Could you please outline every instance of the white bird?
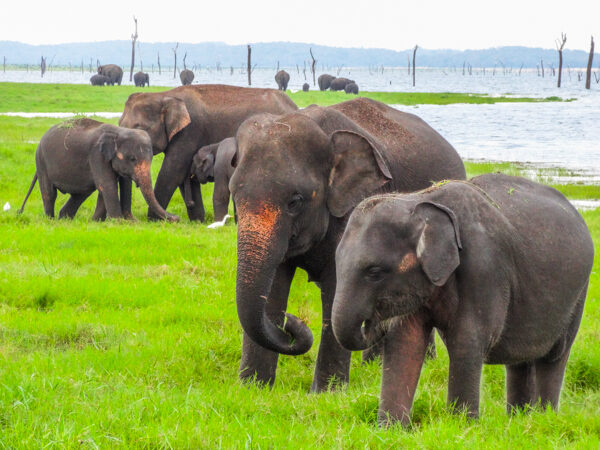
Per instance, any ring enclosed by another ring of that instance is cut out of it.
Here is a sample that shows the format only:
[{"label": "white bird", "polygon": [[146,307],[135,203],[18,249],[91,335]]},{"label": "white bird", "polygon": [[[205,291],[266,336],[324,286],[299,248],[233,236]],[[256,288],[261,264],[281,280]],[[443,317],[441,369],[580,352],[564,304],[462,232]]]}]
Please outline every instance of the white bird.
[{"label": "white bird", "polygon": [[226,214],[222,220],[218,222],[214,222],[206,227],[210,229],[218,228],[224,226],[229,218],[231,218],[232,217],[228,214]]},{"label": "white bird", "polygon": [[10,210],[11,208],[11,206],[9,202],[6,202],[3,208],[3,212],[4,210],[5,212]]}]

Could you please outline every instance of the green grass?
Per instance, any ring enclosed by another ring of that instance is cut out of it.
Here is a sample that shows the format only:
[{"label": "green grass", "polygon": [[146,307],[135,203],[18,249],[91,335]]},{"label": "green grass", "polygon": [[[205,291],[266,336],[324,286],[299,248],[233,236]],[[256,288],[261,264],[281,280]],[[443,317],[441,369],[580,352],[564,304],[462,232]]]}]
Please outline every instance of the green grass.
[{"label": "green grass", "polygon": [[[88,199],[74,221],[48,220],[43,215],[39,189],[34,190],[23,216],[14,215],[33,177],[36,141],[58,119],[27,119],[0,117],[0,206],[9,200],[14,209],[0,216],[0,448],[272,448],[599,448],[600,437],[600,270],[595,264],[582,325],[567,368],[560,413],[536,411],[509,417],[505,414],[504,371],[501,366],[485,366],[482,388],[481,420],[473,421],[450,415],[445,408],[448,356],[440,341],[437,359],[426,363],[417,392],[411,429],[380,429],[375,425],[382,368],[376,363],[361,365],[358,353],[353,356],[350,385],[342,391],[316,395],[308,395],[318,347],[321,312],[318,290],[301,271],[293,283],[288,310],[306,320],[315,335],[315,344],[308,354],[297,357],[281,356],[277,380],[272,391],[238,383],[237,375],[242,337],[235,306],[236,227],[232,225],[216,230],[185,221],[175,224],[145,222],[146,207],[138,190],[134,188],[134,214],[139,221],[95,223],[90,220],[96,197]],[[583,213],[596,242],[600,242],[600,210]],[[178,193],[168,209],[184,218],[184,205]],[[468,163],[469,174],[498,168]],[[212,220],[211,186],[202,190]],[[517,169],[508,163],[498,169],[509,172]],[[161,162],[153,164],[154,175]]]},{"label": "green grass", "polygon": [[[121,112],[129,95],[135,92],[156,92],[171,89],[167,87],[152,86],[145,88],[138,88],[134,86],[102,86],[59,84],[43,84],[2,82],[0,86],[0,112]],[[363,92],[359,95],[391,104],[400,104],[404,105],[427,104],[476,103],[519,102],[562,101],[557,97],[546,99],[505,97],[490,97],[484,94],[452,93],[413,93],[391,92]],[[305,107],[311,104],[326,106],[348,100],[355,97],[342,92],[316,91],[290,93],[291,98],[300,107]]]}]

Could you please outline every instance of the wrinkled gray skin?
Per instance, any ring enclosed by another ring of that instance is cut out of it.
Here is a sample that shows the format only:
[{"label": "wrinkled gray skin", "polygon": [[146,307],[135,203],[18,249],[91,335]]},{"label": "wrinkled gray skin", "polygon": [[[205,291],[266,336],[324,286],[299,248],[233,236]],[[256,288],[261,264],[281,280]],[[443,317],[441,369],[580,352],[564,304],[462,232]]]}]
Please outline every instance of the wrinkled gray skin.
[{"label": "wrinkled gray skin", "polygon": [[286,90],[290,79],[290,75],[285,70],[281,70],[275,74],[275,80],[278,86],[278,89],[284,91]]},{"label": "wrinkled gray skin", "polygon": [[483,363],[506,365],[507,407],[509,411],[539,403],[557,408],[567,359],[581,320],[594,253],[593,243],[583,218],[563,195],[553,189],[522,178],[488,173],[466,182],[453,181],[418,193],[376,196],[363,201],[353,212],[336,253],[337,283],[332,320],[335,336],[346,349],[355,350],[366,348],[384,334],[383,371],[379,420],[384,425],[394,420],[409,424],[411,407],[423,360],[428,336],[433,326],[438,330],[448,350],[449,370],[448,403],[472,417],[478,417],[481,370]]},{"label": "wrinkled gray skin", "polygon": [[187,69],[185,69],[180,72],[180,80],[182,85],[187,86],[185,85],[190,85],[194,79],[194,74],[191,70]]},{"label": "wrinkled gray skin", "polygon": [[107,65],[103,65],[98,67],[98,74],[103,75],[109,78],[107,84],[112,85],[116,84],[121,85],[123,75],[123,71],[121,67],[117,65],[113,64],[109,64]]},{"label": "wrinkled gray skin", "polygon": [[312,390],[318,392],[326,390],[334,377],[339,382],[348,382],[350,353],[338,344],[331,329],[331,310],[335,288],[335,251],[350,212],[365,197],[376,192],[413,191],[429,186],[432,180],[466,178],[463,163],[453,147],[421,119],[372,100],[359,98],[328,107],[313,106],[281,116],[264,114],[248,118],[237,131],[238,152],[234,160],[236,167],[229,184],[238,215],[238,259],[236,289],[238,316],[245,332],[240,375],[242,379],[255,379],[260,383],[274,383],[278,354],[302,354],[312,346],[312,334],[303,322],[291,315],[285,314],[291,282],[298,267],[304,269],[321,290],[323,325]]},{"label": "wrinkled gray skin", "polygon": [[[227,213],[230,200],[229,181],[235,169],[232,162],[236,154],[237,148],[235,137],[225,139],[219,143],[205,146],[199,149],[194,156],[190,172],[190,178],[196,178],[201,185],[210,182],[214,182],[213,199],[214,221],[221,221]],[[234,205],[234,215],[235,213],[235,203]]]},{"label": "wrinkled gray skin", "polygon": [[352,82],[347,84],[346,85],[344,89],[344,90],[346,94],[353,94],[357,95],[359,93],[359,89],[357,84],[354,82]]},{"label": "wrinkled gray skin", "polygon": [[345,89],[346,85],[350,83],[354,83],[354,80],[346,79],[348,78],[339,77],[332,80],[329,87],[331,91],[340,91]]},{"label": "wrinkled gray skin", "polygon": [[90,78],[90,82],[92,86],[103,86],[109,83],[111,79],[103,75],[95,74]]},{"label": "wrinkled gray skin", "polygon": [[304,83],[302,87],[302,89],[304,92],[308,92],[310,88],[309,84],[308,83]]},{"label": "wrinkled gray skin", "polygon": [[149,74],[140,71],[136,73],[133,75],[135,86],[140,87],[150,86],[149,85]]},{"label": "wrinkled gray skin", "polygon": [[330,88],[331,83],[335,78],[334,76],[327,74],[323,74],[318,77],[318,84],[320,91],[324,91]]},{"label": "wrinkled gray skin", "polygon": [[178,217],[167,213],[158,203],[153,192],[150,170],[153,153],[150,137],[145,131],[127,129],[85,118],[66,122],[52,127],[43,136],[36,151],[36,173],[20,211],[22,211],[29,196],[38,178],[46,216],[53,217],[57,191],[72,194],[60,211],[59,218],[73,218],[81,205],[94,191],[99,190],[94,220],[103,220],[107,217],[133,219],[133,216],[123,213],[131,210],[131,180],[139,186],[150,209],[163,219],[177,221]]}]

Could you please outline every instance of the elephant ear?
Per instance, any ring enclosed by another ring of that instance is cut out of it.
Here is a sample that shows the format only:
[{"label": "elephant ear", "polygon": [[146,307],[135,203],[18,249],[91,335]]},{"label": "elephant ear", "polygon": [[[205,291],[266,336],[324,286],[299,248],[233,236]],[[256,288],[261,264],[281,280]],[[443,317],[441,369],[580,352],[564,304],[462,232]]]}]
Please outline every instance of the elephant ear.
[{"label": "elephant ear", "polygon": [[169,141],[171,141],[174,136],[191,123],[191,119],[184,101],[180,99],[172,97],[166,97],[163,101],[163,110],[162,110],[165,129]]},{"label": "elephant ear", "polygon": [[98,147],[99,151],[107,161],[111,161],[115,158],[117,150],[117,135],[113,133],[103,132],[96,142],[96,146]]},{"label": "elephant ear", "polygon": [[337,217],[342,217],[362,200],[392,179],[389,168],[380,153],[367,138],[355,132],[354,131],[337,131],[332,134],[331,139],[334,157],[333,168],[330,173],[328,191],[327,205],[330,212]]},{"label": "elephant ear", "polygon": [[416,248],[417,258],[430,281],[436,286],[441,286],[445,284],[450,276],[460,264],[459,250],[462,250],[462,246],[457,218],[454,212],[445,206],[434,202],[422,202],[415,207],[414,214],[418,215],[426,222],[421,234]]},{"label": "elephant ear", "polygon": [[214,168],[215,158],[213,154],[214,153],[209,153],[204,156],[200,162],[200,166],[199,167],[201,172],[205,173],[209,176],[214,177]]}]

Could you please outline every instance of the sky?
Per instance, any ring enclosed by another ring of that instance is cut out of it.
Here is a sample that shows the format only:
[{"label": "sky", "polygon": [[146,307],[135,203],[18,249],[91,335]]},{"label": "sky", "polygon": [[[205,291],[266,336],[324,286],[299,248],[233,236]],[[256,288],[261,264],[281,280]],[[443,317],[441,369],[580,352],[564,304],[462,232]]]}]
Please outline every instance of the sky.
[{"label": "sky", "polygon": [[279,41],[300,42],[346,47],[383,48],[395,50],[404,50],[418,45],[428,49],[478,49],[508,45],[553,48],[562,31],[567,34],[566,49],[589,50],[590,36],[594,35],[600,49],[600,0],[541,1],[537,0],[461,0],[447,1],[415,0],[410,1],[394,0],[329,1],[323,0],[244,0],[233,2],[225,0],[204,0],[169,2],[110,0],[95,1],[71,0],[40,1],[4,1],[0,18],[0,39],[36,44],[48,44],[130,39],[133,28],[133,14],[138,18],[139,42],[171,42],[194,43],[214,41],[236,44]]}]

